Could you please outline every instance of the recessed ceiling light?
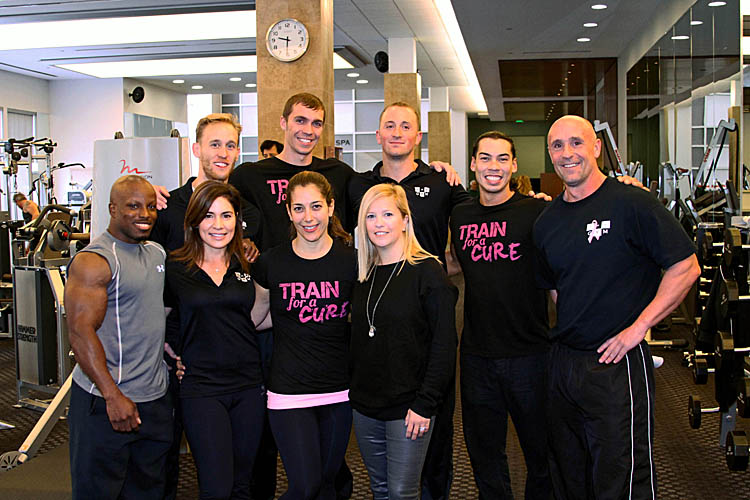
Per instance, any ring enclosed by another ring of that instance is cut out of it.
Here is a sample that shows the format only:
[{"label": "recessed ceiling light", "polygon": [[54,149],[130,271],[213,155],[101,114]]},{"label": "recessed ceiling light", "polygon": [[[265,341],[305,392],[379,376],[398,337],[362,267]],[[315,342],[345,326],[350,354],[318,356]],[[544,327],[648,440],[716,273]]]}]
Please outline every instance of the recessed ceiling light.
[{"label": "recessed ceiling light", "polygon": [[607,5],[605,4],[595,4],[590,7],[594,10],[602,10],[607,8]]},{"label": "recessed ceiling light", "polygon": [[713,2],[709,2],[708,5],[710,7],[716,7],[725,6],[727,2],[723,1],[711,1]]},{"label": "recessed ceiling light", "polygon": [[697,20],[692,20],[690,24],[694,26],[701,25],[703,24],[703,21]]},{"label": "recessed ceiling light", "polygon": [[176,79],[172,81],[172,83],[177,84],[182,84],[186,81],[182,79]]},{"label": "recessed ceiling light", "polygon": [[203,87],[202,85],[194,85],[190,88],[195,90],[199,90],[203,89]]},{"label": "recessed ceiling light", "polygon": [[590,42],[591,40],[590,38],[586,37],[582,37],[577,39],[577,42],[585,43],[586,42]]},{"label": "recessed ceiling light", "polygon": [[588,22],[583,24],[583,27],[589,28],[593,28],[598,26],[598,24],[594,22]]},{"label": "recessed ceiling light", "polygon": [[244,87],[249,88],[255,88],[257,85],[254,83],[248,83],[244,85],[246,86]]},{"label": "recessed ceiling light", "polygon": [[361,80],[356,80],[356,83],[359,84],[367,84],[368,82],[368,80],[364,79],[359,79]]},{"label": "recessed ceiling light", "polygon": [[676,35],[671,37],[672,40],[688,40],[689,38],[689,36],[685,35]]},{"label": "recessed ceiling light", "polygon": [[232,77],[228,79],[233,82],[238,82],[242,80],[242,78],[238,77]]},{"label": "recessed ceiling light", "polygon": [[352,73],[347,73],[347,75],[345,76],[352,78],[356,78],[360,76],[360,74],[355,72],[350,72]]}]

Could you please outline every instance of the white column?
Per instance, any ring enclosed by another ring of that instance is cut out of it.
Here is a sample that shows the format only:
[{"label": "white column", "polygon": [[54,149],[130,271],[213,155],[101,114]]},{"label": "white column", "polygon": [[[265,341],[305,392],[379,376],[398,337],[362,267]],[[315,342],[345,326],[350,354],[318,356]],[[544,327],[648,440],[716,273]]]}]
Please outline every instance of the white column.
[{"label": "white column", "polygon": [[389,73],[417,73],[417,68],[416,43],[414,38],[388,38],[388,44],[389,66]]},{"label": "white column", "polygon": [[430,111],[449,111],[449,96],[448,87],[430,87]]},{"label": "white column", "polygon": [[468,139],[468,124],[466,112],[450,110],[451,124],[451,164],[459,174],[464,187],[468,187],[467,183],[469,164],[469,153],[470,149],[467,143]]}]

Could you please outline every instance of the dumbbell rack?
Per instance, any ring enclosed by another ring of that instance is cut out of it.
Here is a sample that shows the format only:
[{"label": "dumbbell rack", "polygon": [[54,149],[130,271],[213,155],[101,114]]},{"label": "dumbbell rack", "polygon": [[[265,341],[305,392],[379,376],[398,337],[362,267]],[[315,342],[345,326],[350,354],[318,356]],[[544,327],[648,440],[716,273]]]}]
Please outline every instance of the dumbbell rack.
[{"label": "dumbbell rack", "polygon": [[728,467],[735,471],[747,470],[750,459],[750,440],[745,432],[736,430],[736,417],[750,418],[750,363],[750,331],[745,324],[750,316],[750,292],[748,288],[748,257],[750,253],[750,245],[743,242],[748,237],[735,228],[729,228],[724,233],[723,252],[718,262],[715,286],[704,316],[715,330],[713,346],[713,352],[694,351],[691,358],[694,382],[699,385],[707,383],[709,373],[714,375],[717,406],[703,409],[701,398],[694,395],[689,397],[688,412],[690,426],[697,430],[701,425],[702,415],[708,413],[720,413],[719,443],[724,449]]}]

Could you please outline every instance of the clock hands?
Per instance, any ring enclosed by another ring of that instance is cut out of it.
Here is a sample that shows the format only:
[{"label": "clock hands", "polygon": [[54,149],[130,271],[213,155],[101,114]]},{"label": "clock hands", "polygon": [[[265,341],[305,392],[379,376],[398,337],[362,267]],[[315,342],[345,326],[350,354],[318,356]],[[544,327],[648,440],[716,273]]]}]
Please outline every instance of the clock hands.
[{"label": "clock hands", "polygon": [[288,37],[279,37],[279,40],[285,40],[286,42],[286,51],[288,55],[288,53],[290,38]]}]

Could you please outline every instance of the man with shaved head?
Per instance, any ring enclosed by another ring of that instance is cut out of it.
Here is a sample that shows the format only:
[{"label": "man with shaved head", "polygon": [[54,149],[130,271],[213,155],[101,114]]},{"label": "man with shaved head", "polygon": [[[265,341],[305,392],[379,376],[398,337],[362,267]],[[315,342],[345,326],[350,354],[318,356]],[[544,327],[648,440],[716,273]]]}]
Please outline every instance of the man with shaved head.
[{"label": "man with shaved head", "polygon": [[116,499],[120,498],[161,499],[164,493],[165,458],[172,441],[172,406],[167,396],[167,368],[162,356],[164,343],[165,323],[163,299],[165,252],[158,244],[147,240],[156,219],[156,195],[151,185],[140,176],[130,175],[119,178],[111,188],[109,206],[110,220],[107,230],[76,255],[69,265],[65,296],[70,343],[76,358],[68,419],[70,431],[70,457],[73,498]]},{"label": "man with shaved head", "polygon": [[549,374],[548,424],[551,452],[551,475],[556,499],[600,498],[656,498],[656,479],[652,453],[654,418],[654,390],[653,363],[645,335],[649,329],[679,305],[700,273],[693,244],[675,218],[654,198],[641,189],[624,185],[602,174],[596,163],[602,147],[589,121],[577,116],[565,116],[553,123],[546,140],[553,165],[566,189],[537,219],[533,234],[538,256],[537,284],[549,290],[557,304],[557,325],[551,333],[553,343]]}]

